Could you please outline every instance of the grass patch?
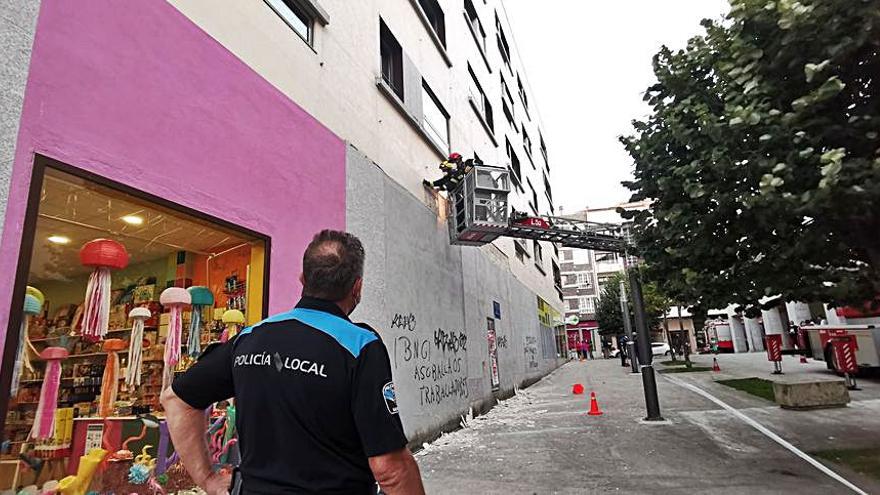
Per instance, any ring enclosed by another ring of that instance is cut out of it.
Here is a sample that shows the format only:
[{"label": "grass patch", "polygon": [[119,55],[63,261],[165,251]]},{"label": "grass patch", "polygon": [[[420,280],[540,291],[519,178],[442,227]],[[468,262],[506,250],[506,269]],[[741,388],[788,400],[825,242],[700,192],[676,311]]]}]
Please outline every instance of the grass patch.
[{"label": "grass patch", "polygon": [[839,464],[844,465],[861,474],[880,480],[880,448],[869,448],[865,449],[831,450],[818,451],[812,454],[818,457]]},{"label": "grass patch", "polygon": [[702,372],[711,371],[712,369],[711,367],[695,366],[689,367],[676,367],[659,370],[659,373],[667,374],[668,373],[681,373],[698,372]]},{"label": "grass patch", "polygon": [[748,393],[775,403],[775,397],[772,385],[773,381],[759,378],[746,378],[740,379],[719,380],[716,382]]}]

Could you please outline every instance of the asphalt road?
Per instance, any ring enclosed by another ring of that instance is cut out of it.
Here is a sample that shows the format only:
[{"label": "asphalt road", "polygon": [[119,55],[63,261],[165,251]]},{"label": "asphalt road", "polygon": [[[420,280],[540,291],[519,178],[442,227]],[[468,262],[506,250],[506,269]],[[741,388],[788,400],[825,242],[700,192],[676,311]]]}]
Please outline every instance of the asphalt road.
[{"label": "asphalt road", "polygon": [[[641,420],[645,413],[640,375],[631,375],[616,359],[568,363],[543,380],[497,406],[487,415],[471,420],[468,427],[440,438],[417,455],[428,493],[444,494],[505,493],[646,493],[691,494],[695,493],[802,494],[856,493],[712,401],[662,376],[657,378],[662,412],[667,422],[652,425]],[[875,447],[880,444],[880,383],[862,381],[863,392],[853,392],[853,402],[845,408],[804,411],[784,411],[772,403],[713,382],[717,378],[757,376],[769,378],[770,367],[763,354],[719,356],[722,373],[703,372],[668,375],[695,386],[730,405],[805,452],[834,448]],[[819,362],[800,366],[796,358],[785,358],[783,379],[834,379]],[[868,493],[880,493],[880,483],[840,466],[830,466],[836,473]],[[588,417],[589,391],[595,391],[604,415]],[[584,384],[586,395],[571,395],[573,383]],[[711,365],[711,360],[699,355],[697,363]]]}]

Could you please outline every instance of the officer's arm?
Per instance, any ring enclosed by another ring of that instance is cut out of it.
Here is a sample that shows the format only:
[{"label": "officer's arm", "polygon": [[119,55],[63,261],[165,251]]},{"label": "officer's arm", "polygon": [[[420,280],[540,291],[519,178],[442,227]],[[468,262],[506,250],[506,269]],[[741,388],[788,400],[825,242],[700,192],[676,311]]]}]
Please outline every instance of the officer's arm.
[{"label": "officer's arm", "polygon": [[229,475],[225,476],[212,472],[206,433],[207,425],[206,417],[204,411],[192,407],[184,401],[169,387],[161,393],[161,402],[166,414],[166,420],[174,448],[194,482],[210,494],[217,493],[225,493],[230,483]]},{"label": "officer's arm", "polygon": [[420,495],[425,494],[418,466],[411,453],[406,447],[402,449],[385,454],[369,458],[369,464],[375,478],[384,492],[388,495],[404,494],[409,495]]},{"label": "officer's arm", "polygon": [[206,434],[207,424],[205,410],[213,403],[230,398],[234,395],[234,386],[232,374],[232,352],[234,348],[233,341],[205,351],[196,363],[186,372],[175,379],[171,386],[163,391],[160,399],[166,414],[166,420],[173,445],[180,458],[192,479],[210,495],[227,493],[231,476],[212,473]]}]

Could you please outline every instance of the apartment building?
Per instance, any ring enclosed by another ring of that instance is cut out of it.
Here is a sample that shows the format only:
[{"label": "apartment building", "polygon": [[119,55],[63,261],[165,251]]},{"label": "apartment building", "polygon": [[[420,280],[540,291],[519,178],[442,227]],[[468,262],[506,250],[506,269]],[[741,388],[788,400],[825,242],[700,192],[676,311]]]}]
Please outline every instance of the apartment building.
[{"label": "apartment building", "polygon": [[[595,309],[606,285],[612,277],[637,263],[637,257],[628,254],[613,252],[560,248],[562,287],[567,325],[567,341],[570,349],[579,339],[598,343],[598,326],[595,316]],[[635,210],[646,209],[650,203],[646,201],[623,203],[608,207],[590,208],[563,216],[570,218],[599,223],[615,224],[622,227],[624,237],[628,239],[630,234],[627,222],[618,211],[619,207],[625,210]],[[572,316],[576,316],[577,323],[572,323]]]},{"label": "apartment building", "polygon": [[[76,253],[98,237],[127,246],[130,266],[114,272],[112,289],[122,295],[113,310],[124,321],[135,291],[155,313],[165,312],[147,290],[203,284],[215,293],[215,311],[241,310],[247,324],[290,308],[300,294],[301,253],[314,233],[323,228],[347,229],[361,237],[367,252],[363,300],[352,318],[376,327],[389,349],[402,421],[411,440],[420,441],[454,425],[470,409],[482,411],[557,367],[563,355],[561,270],[557,249],[549,243],[503,239],[479,248],[450,245],[440,197],[421,183],[439,177],[438,164],[453,151],[510,169],[514,180],[510,203],[520,212],[555,214],[547,140],[503,5],[499,0],[233,0],[221,3],[192,0],[143,0],[136,9],[125,3],[102,0],[84,3],[14,0],[0,28],[19,47],[4,73],[4,121],[19,127],[0,132],[2,158],[13,166],[0,177],[0,189],[8,192],[0,253],[0,305],[0,331],[5,331],[4,345],[17,345],[26,291],[41,290],[47,302],[40,320],[51,323],[62,308],[80,306],[88,273]],[[12,397],[0,397],[0,412],[9,410]],[[13,363],[6,360],[1,373],[12,373]]]}]

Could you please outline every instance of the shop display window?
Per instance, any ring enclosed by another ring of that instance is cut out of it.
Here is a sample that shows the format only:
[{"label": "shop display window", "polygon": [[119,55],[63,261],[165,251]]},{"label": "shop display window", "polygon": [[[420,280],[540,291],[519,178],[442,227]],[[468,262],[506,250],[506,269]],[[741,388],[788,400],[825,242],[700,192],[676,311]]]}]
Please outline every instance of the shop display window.
[{"label": "shop display window", "polygon": [[[100,493],[153,493],[157,483],[168,494],[193,488],[168,439],[158,395],[178,373],[184,372],[207,346],[230,339],[243,327],[265,317],[268,270],[268,238],[38,156],[28,211],[16,284],[24,284],[24,303],[10,322],[6,345],[16,347],[15,359],[2,362],[2,374],[12,377],[10,390],[3,392],[6,411],[0,467],[0,491],[32,485],[85,483],[90,476],[91,489]],[[214,458],[218,464],[232,463],[236,454],[229,441],[233,438],[234,422],[226,429],[226,412],[235,410],[225,402],[212,411],[213,434],[221,430]],[[107,459],[95,457],[97,446],[108,451]]]}]

